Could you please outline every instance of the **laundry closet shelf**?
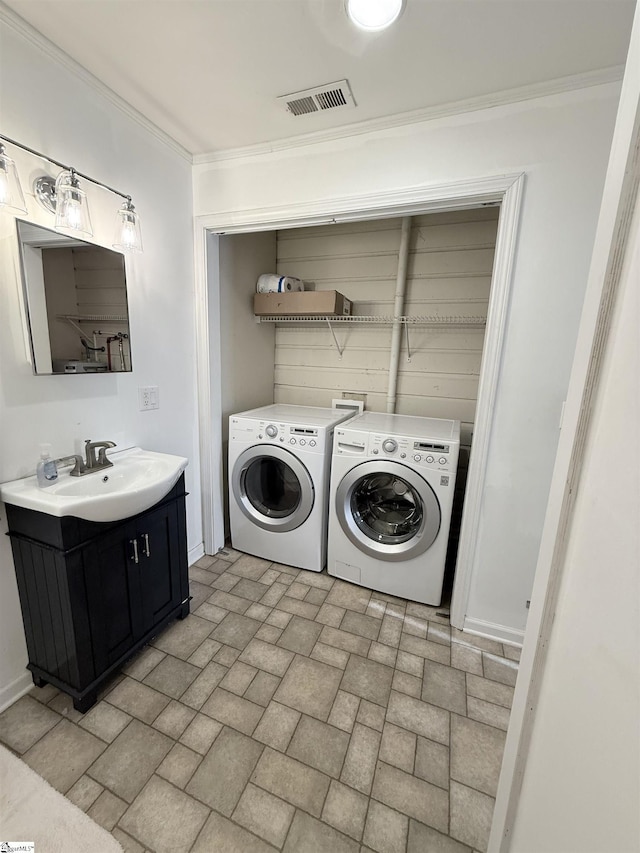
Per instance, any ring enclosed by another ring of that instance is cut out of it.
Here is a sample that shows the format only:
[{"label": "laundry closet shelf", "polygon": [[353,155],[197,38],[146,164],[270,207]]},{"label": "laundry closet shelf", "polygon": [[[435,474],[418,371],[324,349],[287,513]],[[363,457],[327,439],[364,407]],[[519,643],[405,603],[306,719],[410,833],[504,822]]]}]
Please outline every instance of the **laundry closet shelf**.
[{"label": "laundry closet shelf", "polygon": [[412,357],[409,336],[409,326],[420,326],[429,328],[484,328],[487,318],[478,316],[448,315],[436,315],[402,316],[397,317],[380,315],[360,315],[338,316],[331,315],[319,316],[291,315],[264,315],[255,317],[256,322],[292,325],[327,324],[332,336],[335,349],[341,359],[346,344],[340,345],[334,330],[334,325],[354,324],[359,325],[392,325],[399,324],[404,327],[406,343],[407,361],[410,362]]},{"label": "laundry closet shelf", "polygon": [[128,322],[128,317],[122,315],[106,314],[76,315],[60,314],[56,318],[77,322],[111,321],[116,322]]},{"label": "laundry closet shelf", "polygon": [[384,325],[398,322],[404,325],[418,325],[438,327],[446,326],[465,327],[482,327],[486,325],[486,317],[449,315],[402,316],[398,317],[377,315],[355,315],[343,316],[327,315],[323,316],[291,315],[263,315],[256,317],[256,321],[260,323],[295,324],[327,323],[332,324],[379,324]]}]

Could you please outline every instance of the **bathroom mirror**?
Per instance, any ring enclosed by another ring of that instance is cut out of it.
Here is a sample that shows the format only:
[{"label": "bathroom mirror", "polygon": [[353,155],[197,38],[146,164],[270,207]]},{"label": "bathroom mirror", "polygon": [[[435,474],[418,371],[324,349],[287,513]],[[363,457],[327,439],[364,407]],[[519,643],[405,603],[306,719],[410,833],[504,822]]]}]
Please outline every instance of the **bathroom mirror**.
[{"label": "bathroom mirror", "polygon": [[21,263],[22,277],[34,370],[35,374],[77,374],[127,372],[132,370],[124,254],[20,220],[16,220]]}]

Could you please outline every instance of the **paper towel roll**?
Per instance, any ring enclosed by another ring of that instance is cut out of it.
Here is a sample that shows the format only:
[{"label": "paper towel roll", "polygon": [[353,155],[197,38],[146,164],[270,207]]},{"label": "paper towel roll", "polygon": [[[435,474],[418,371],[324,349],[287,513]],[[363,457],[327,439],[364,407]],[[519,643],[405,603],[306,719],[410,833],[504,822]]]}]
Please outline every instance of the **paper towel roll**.
[{"label": "paper towel roll", "polygon": [[276,274],[263,274],[259,276],[257,284],[257,292],[262,293],[277,292],[281,293],[285,292],[304,291],[304,286],[302,280],[291,276],[280,276]]}]

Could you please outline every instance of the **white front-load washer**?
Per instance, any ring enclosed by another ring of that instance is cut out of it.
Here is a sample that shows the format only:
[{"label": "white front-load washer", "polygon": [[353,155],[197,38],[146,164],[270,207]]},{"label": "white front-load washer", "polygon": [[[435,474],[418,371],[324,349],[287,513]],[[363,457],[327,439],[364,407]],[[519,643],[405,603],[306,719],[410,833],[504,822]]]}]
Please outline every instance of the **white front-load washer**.
[{"label": "white front-load washer", "polygon": [[436,606],[441,603],[444,572],[459,450],[460,423],[456,421],[368,412],[335,429],[331,471],[327,569],[330,574],[375,590]]},{"label": "white front-load washer", "polygon": [[353,411],[282,404],[275,404],[231,415],[229,425],[229,509],[232,546],[238,550],[276,562],[314,571],[322,571],[326,564],[326,548],[329,476],[333,434],[335,426],[354,416]]}]

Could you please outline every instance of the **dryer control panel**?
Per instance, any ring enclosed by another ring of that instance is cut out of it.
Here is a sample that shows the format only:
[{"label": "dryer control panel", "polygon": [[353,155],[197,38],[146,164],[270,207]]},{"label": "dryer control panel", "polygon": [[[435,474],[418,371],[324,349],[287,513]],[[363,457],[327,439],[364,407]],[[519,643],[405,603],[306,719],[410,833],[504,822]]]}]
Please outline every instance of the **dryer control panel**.
[{"label": "dryer control panel", "polygon": [[370,459],[392,459],[412,467],[451,472],[456,472],[459,446],[457,442],[431,441],[408,436],[389,435],[337,428],[335,432],[334,452],[338,455],[359,456]]}]

